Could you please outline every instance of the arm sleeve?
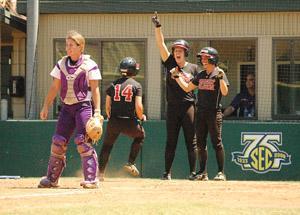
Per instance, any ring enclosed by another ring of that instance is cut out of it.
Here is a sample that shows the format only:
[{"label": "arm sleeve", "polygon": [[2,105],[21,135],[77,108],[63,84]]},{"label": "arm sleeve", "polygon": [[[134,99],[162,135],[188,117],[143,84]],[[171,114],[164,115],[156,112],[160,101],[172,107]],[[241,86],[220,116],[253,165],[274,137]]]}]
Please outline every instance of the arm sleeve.
[{"label": "arm sleeve", "polygon": [[101,73],[98,66],[95,62],[91,60],[89,67],[88,76],[89,80],[101,80],[102,78]]},{"label": "arm sleeve", "polygon": [[142,88],[140,84],[137,84],[136,87],[136,96],[142,96]]},{"label": "arm sleeve", "polygon": [[239,107],[240,105],[241,95],[240,94],[241,93],[237,94],[234,98],[231,103],[231,106],[235,108],[236,111]]},{"label": "arm sleeve", "polygon": [[194,78],[200,71],[201,71],[199,66],[195,64],[193,65],[195,65],[194,68],[195,66],[193,73]]},{"label": "arm sleeve", "polygon": [[223,81],[224,80],[227,86],[231,85],[229,83],[229,81],[224,71]]},{"label": "arm sleeve", "polygon": [[168,71],[172,69],[177,66],[177,64],[173,55],[174,54],[170,54],[168,58],[164,63],[163,61],[163,65],[167,68]]},{"label": "arm sleeve", "polygon": [[114,97],[113,93],[114,95],[114,86],[115,85],[111,84],[110,85],[106,90],[106,94],[111,97],[113,98]]},{"label": "arm sleeve", "polygon": [[199,78],[200,80],[199,74],[201,73],[199,73],[190,81],[196,86],[200,85],[199,84]]},{"label": "arm sleeve", "polygon": [[59,66],[60,60],[55,66],[50,73],[50,77],[51,76],[60,80],[61,78],[61,71]]}]

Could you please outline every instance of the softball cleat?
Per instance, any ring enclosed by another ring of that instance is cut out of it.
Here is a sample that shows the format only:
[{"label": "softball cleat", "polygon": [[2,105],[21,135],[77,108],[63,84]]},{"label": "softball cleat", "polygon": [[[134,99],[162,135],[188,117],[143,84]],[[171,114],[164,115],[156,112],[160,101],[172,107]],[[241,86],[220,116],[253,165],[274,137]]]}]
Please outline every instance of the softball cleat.
[{"label": "softball cleat", "polygon": [[126,163],[128,164],[124,165],[123,169],[130,174],[135,177],[139,176],[139,174],[140,174],[138,169],[137,168],[134,164]]}]

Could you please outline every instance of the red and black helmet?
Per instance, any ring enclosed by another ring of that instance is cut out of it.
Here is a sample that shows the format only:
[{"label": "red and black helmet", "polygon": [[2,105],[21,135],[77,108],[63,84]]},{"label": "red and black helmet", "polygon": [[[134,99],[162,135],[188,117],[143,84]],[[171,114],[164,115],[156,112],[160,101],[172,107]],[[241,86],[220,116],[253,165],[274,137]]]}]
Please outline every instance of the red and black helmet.
[{"label": "red and black helmet", "polygon": [[131,76],[136,76],[139,70],[140,70],[139,65],[134,58],[130,57],[126,57],[122,59],[119,66],[119,70],[122,75]]},{"label": "red and black helmet", "polygon": [[190,50],[190,46],[189,46],[188,42],[182,39],[181,39],[174,41],[172,45],[172,53],[174,53],[175,48],[179,47],[184,49],[185,51],[185,57],[187,57]]},{"label": "red and black helmet", "polygon": [[202,64],[201,60],[202,56],[208,56],[209,58],[208,57],[208,62],[211,64],[217,65],[217,64],[219,60],[218,51],[215,49],[211,47],[204,47],[204,49],[203,47],[199,53],[197,53],[197,57],[199,58],[200,64]]}]

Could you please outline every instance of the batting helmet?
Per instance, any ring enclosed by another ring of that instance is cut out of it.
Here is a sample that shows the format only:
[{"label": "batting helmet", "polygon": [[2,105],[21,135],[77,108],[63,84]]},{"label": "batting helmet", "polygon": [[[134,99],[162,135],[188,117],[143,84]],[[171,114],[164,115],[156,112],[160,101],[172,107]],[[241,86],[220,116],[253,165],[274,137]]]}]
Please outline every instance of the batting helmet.
[{"label": "batting helmet", "polygon": [[200,64],[202,64],[201,60],[202,56],[208,56],[209,58],[208,57],[208,62],[211,64],[217,65],[217,64],[219,60],[218,51],[215,49],[211,47],[204,47],[206,48],[202,48],[201,50],[197,55],[197,57],[199,57]]},{"label": "batting helmet", "polygon": [[103,118],[102,116],[100,117],[91,117],[86,124],[86,132],[88,136],[93,142],[94,143],[98,141],[101,137],[103,132]]},{"label": "batting helmet", "polygon": [[189,53],[190,49],[190,47],[187,41],[183,40],[184,39],[180,39],[175,41],[174,41],[172,45],[172,53],[174,53],[175,48],[179,47],[184,49],[185,51],[185,57],[187,57]]},{"label": "batting helmet", "polygon": [[137,75],[138,71],[140,70],[139,65],[134,58],[130,57],[126,57],[120,61],[119,70],[122,75],[130,76],[134,76]]}]

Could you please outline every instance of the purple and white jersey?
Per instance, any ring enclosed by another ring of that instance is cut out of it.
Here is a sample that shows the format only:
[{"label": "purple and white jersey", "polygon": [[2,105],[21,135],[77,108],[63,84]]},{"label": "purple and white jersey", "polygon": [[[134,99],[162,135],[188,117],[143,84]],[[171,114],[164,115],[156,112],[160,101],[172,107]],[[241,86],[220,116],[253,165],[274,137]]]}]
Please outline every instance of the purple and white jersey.
[{"label": "purple and white jersey", "polygon": [[56,65],[51,72],[50,75],[55,78],[61,80],[61,89],[60,96],[62,100],[65,104],[69,104],[69,105],[84,101],[90,101],[92,96],[89,87],[89,80],[100,80],[102,79],[100,71],[97,64],[91,59],[89,55],[81,55],[79,59],[75,65],[71,65],[68,57],[66,56],[61,59]]}]

